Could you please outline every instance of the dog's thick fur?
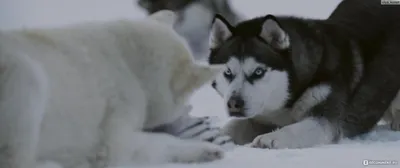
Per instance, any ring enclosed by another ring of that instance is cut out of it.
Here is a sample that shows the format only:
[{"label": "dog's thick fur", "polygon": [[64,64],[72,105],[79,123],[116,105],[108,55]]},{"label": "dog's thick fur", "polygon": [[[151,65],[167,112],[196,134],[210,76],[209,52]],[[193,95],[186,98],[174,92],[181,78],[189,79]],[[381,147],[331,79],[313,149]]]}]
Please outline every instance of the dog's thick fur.
[{"label": "dog's thick fur", "polygon": [[9,168],[77,167],[84,168],[94,167],[99,168],[107,166],[114,167],[137,164],[177,162],[201,162],[219,159],[223,156],[222,150],[217,146],[209,143],[183,140],[161,133],[147,133],[142,130],[151,128],[177,120],[187,110],[182,110],[185,100],[198,88],[223,69],[219,66],[207,66],[195,63],[185,41],[172,28],[177,16],[172,11],[160,11],[144,19],[135,21],[124,20],[101,22],[82,23],[62,28],[8,31],[0,34],[0,168]]},{"label": "dog's thick fur", "polygon": [[[218,13],[224,16],[229,21],[232,23],[237,23],[242,17],[231,6],[230,0],[136,0],[137,4],[149,14],[166,9],[175,11],[179,18],[177,22],[174,26],[175,30],[188,41],[190,47],[194,54],[194,58],[198,60],[205,60],[209,52],[208,46],[208,40],[209,30],[214,14]],[[155,129],[170,133],[175,136],[184,137],[192,139],[200,139],[224,146],[232,146],[232,143],[228,137],[220,133],[220,128],[212,127],[202,118],[186,115],[188,116],[183,117],[178,121]]]},{"label": "dog's thick fur", "polygon": [[225,131],[232,136],[234,141],[240,144],[249,143],[254,147],[263,148],[299,148],[312,147],[317,145],[334,143],[344,137],[349,138],[369,132],[382,117],[399,90],[400,86],[400,70],[398,66],[400,59],[400,6],[382,6],[379,0],[343,0],[329,18],[321,20],[300,18],[291,16],[278,16],[268,15],[248,20],[235,25],[230,24],[222,15],[216,15],[211,30],[210,43],[211,53],[209,59],[210,64],[226,63],[227,69],[213,82],[213,87],[226,99],[229,115],[243,118],[233,120],[224,127]]},{"label": "dog's thick fur", "polygon": [[181,35],[188,41],[189,45],[194,52],[195,59],[206,59],[209,52],[207,44],[208,40],[209,28],[214,15],[218,13],[219,14],[223,15],[226,19],[232,23],[236,23],[242,20],[243,16],[233,9],[231,5],[230,0],[137,0],[138,6],[144,9],[150,14],[156,12],[160,10],[166,9],[175,11],[178,15],[179,20],[175,26],[175,30]]},{"label": "dog's thick fur", "polygon": [[[387,55],[395,55],[397,51],[393,51],[396,46],[400,46],[400,42],[393,39],[396,39],[391,37],[392,35],[396,36],[398,31],[396,30],[400,30],[400,16],[399,14],[400,6],[394,5],[380,5],[378,0],[370,0],[366,1],[360,0],[345,0],[341,2],[328,19],[329,21],[338,25],[347,31],[351,32],[352,35],[363,40],[363,45],[366,48],[370,48],[374,51],[377,51],[377,48],[383,48],[380,54]],[[384,115],[383,120],[390,123],[392,131],[400,131],[400,90],[399,92]],[[392,40],[384,41],[388,38]],[[390,22],[391,19],[394,23]]]}]

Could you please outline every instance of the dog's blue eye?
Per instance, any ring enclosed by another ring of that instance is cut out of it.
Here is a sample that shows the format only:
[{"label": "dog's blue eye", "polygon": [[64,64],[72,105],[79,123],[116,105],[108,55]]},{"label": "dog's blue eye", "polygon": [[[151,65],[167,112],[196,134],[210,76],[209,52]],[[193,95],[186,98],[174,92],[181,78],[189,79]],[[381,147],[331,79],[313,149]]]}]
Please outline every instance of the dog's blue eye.
[{"label": "dog's blue eye", "polygon": [[262,68],[256,68],[254,72],[253,73],[254,76],[263,76],[266,71],[266,69]]},{"label": "dog's blue eye", "polygon": [[229,79],[231,79],[233,76],[232,71],[229,69],[228,69],[224,71],[224,76]]},{"label": "dog's blue eye", "polygon": [[228,69],[224,71],[224,74],[227,75],[232,75],[232,73],[230,69]]}]

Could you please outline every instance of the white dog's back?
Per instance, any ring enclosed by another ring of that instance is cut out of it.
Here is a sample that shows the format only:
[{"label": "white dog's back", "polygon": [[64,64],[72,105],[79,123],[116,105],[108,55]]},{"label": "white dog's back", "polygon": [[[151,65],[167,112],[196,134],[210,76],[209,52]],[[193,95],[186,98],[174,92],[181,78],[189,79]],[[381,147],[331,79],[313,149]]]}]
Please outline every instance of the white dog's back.
[{"label": "white dog's back", "polygon": [[[103,162],[111,166],[125,165],[133,162],[204,161],[220,158],[220,149],[205,143],[183,143],[177,139],[164,135],[142,133],[142,129],[170,122],[181,116],[179,109],[185,102],[186,97],[216,74],[221,69],[202,66],[193,63],[186,45],[172,30],[172,25],[175,21],[174,14],[168,11],[163,11],[140,21],[118,21],[99,23],[86,23],[63,28],[40,30],[24,30],[0,33],[0,168],[33,168],[37,163],[36,159],[55,161],[66,167],[89,164],[101,167]],[[173,146],[178,149],[180,145],[189,152],[184,155],[177,152],[169,156],[166,151]],[[158,149],[143,146],[147,143],[155,140],[160,142],[154,142]],[[46,163],[38,167],[50,166]],[[153,154],[155,158],[148,158]]]}]

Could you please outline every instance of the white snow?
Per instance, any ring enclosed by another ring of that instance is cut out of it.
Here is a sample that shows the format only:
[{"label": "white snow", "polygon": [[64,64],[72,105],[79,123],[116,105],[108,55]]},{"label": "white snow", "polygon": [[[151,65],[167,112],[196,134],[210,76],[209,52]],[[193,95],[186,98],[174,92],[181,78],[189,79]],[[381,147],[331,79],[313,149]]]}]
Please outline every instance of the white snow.
[{"label": "white snow", "polygon": [[[145,168],[254,168],[260,167],[265,168],[353,168],[364,167],[363,160],[371,160],[369,167],[400,167],[400,136],[400,132],[393,132],[384,127],[380,127],[367,135],[351,140],[344,140],[338,144],[321,146],[307,149],[287,150],[269,150],[255,149],[244,147],[239,147],[226,153],[226,157],[222,160],[204,164],[195,164],[191,165],[181,164],[157,165],[142,167]],[[145,16],[144,12],[133,5],[135,0],[0,0],[0,29],[8,29],[26,27],[46,27],[67,24],[87,20],[106,20],[120,17],[139,18]],[[316,18],[326,18],[335,7],[340,0],[304,0],[300,1],[274,0],[232,0],[235,9],[246,16],[249,17],[257,16],[269,13],[274,14],[285,14]],[[196,116],[218,116],[221,120],[221,124],[228,120],[224,110],[223,101],[208,85],[197,91],[197,93],[191,98],[191,102],[194,107],[192,114]],[[389,165],[383,166],[371,165],[373,161],[392,161],[397,163],[397,165]]]}]

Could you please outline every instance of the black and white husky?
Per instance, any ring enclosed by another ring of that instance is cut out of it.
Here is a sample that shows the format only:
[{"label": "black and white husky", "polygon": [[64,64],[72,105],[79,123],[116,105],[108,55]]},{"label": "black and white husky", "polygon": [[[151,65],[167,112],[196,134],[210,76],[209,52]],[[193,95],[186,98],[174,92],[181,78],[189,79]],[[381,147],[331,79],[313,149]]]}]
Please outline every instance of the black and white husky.
[{"label": "black and white husky", "polygon": [[268,15],[244,21],[236,25],[232,24],[220,15],[216,15],[212,24],[210,36],[210,43],[211,53],[209,57],[209,64],[227,63],[225,72],[219,75],[212,85],[225,100],[228,114],[237,118],[229,122],[224,129],[238,144],[245,144],[250,143],[252,147],[263,148],[302,148],[334,143],[343,138],[350,138],[370,131],[381,118],[395,96],[400,87],[400,6],[389,6],[381,5],[379,0],[344,0],[337,7],[329,18],[324,20],[307,19],[289,16],[278,16]]}]

